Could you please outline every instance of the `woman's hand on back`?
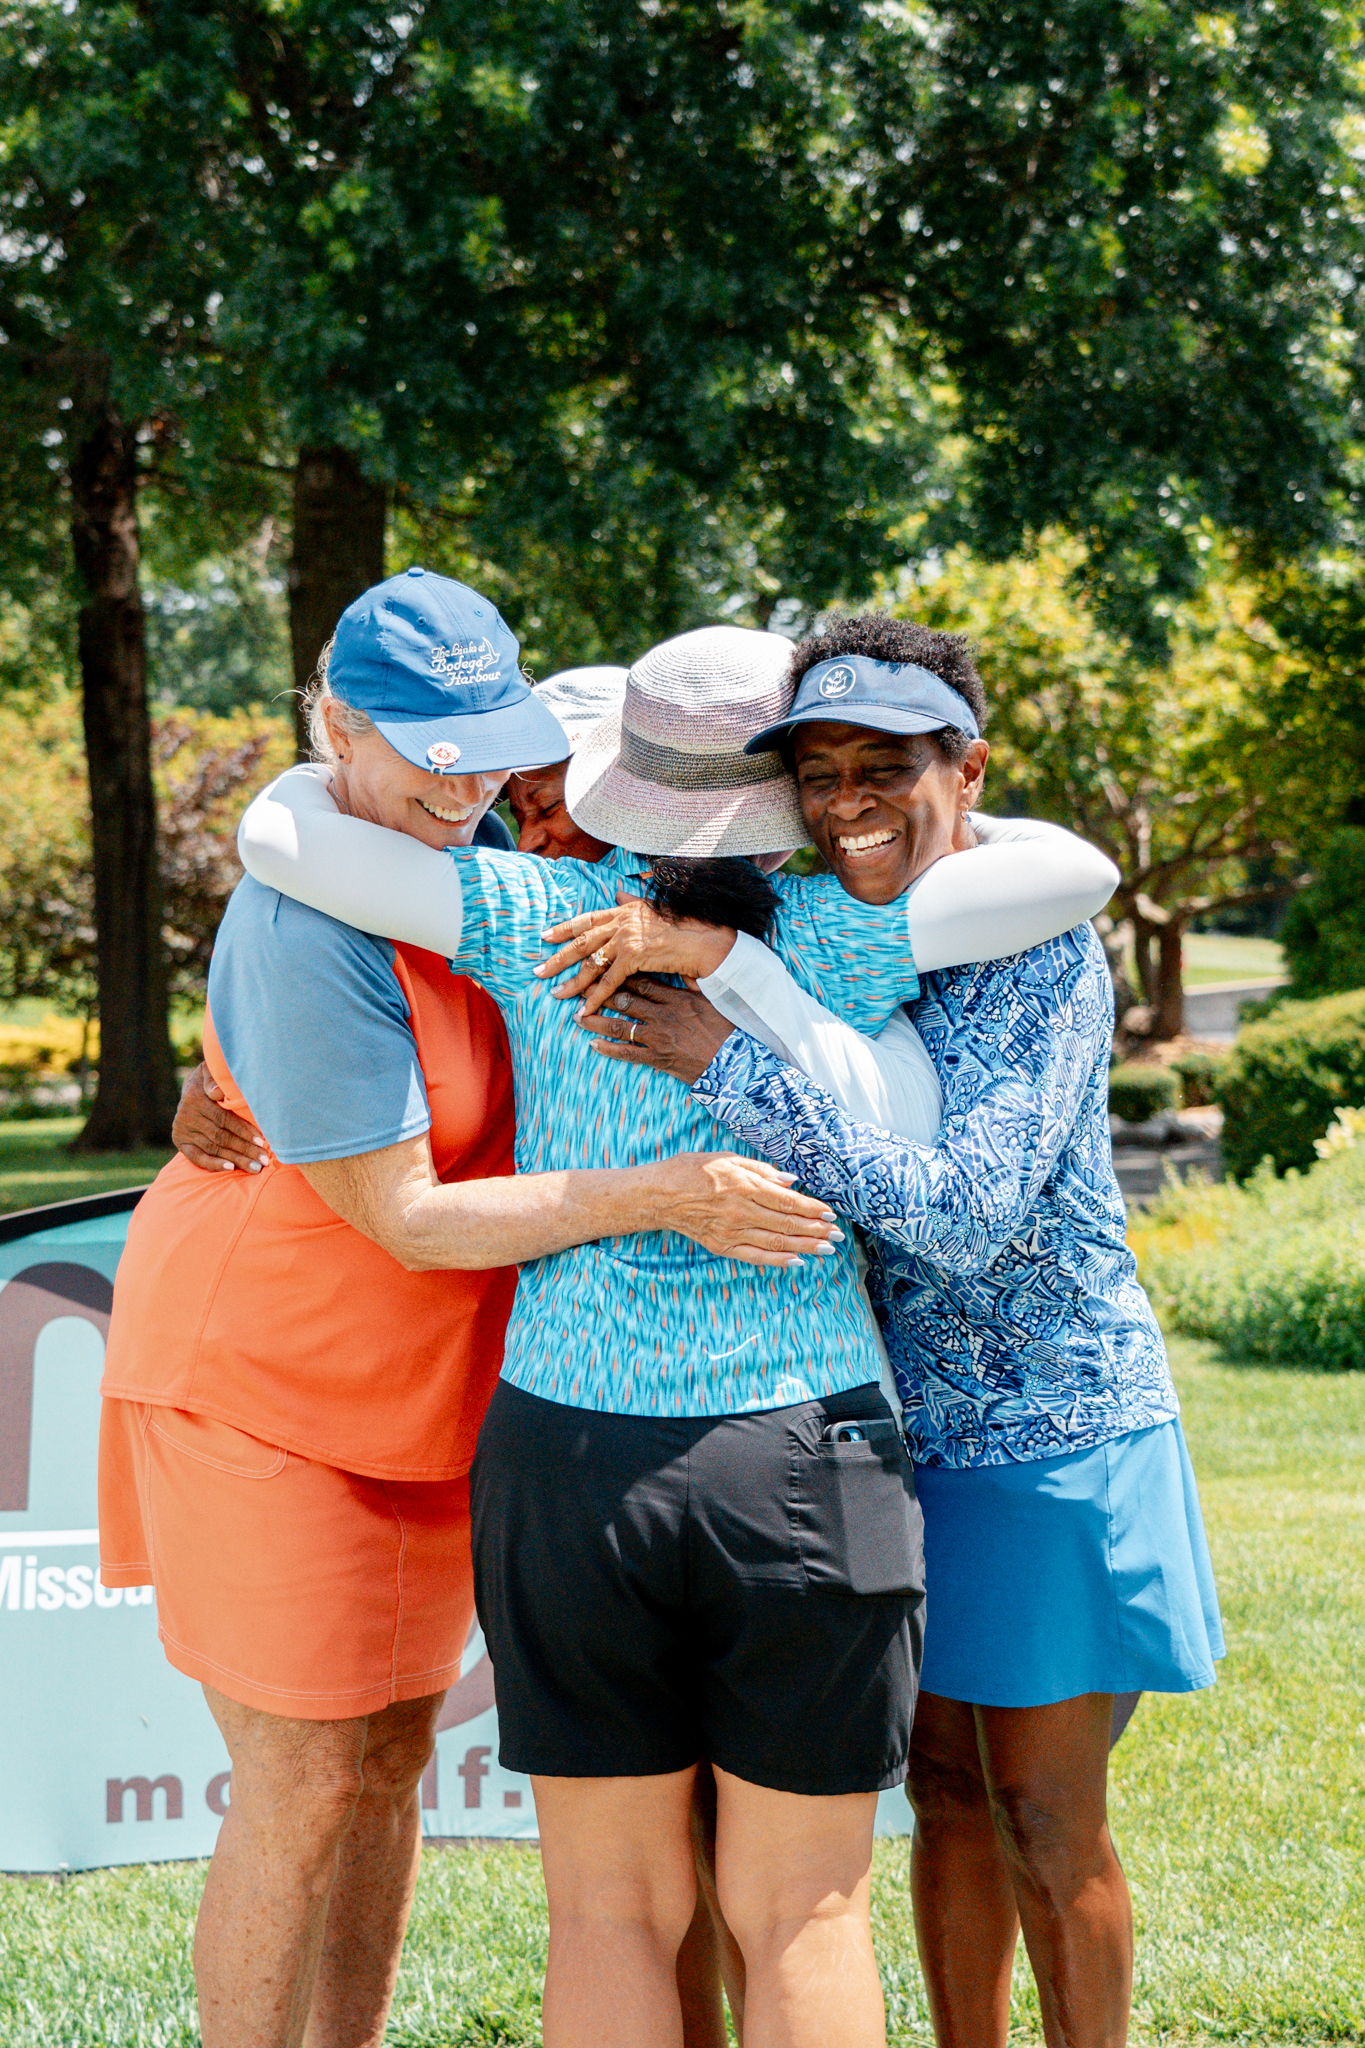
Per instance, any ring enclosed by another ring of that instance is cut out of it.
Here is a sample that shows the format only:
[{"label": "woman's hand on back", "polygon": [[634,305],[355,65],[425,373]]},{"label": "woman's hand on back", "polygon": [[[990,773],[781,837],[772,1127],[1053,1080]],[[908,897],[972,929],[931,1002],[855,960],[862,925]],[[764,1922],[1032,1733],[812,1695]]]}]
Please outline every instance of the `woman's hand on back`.
[{"label": "woman's hand on back", "polygon": [[735,1028],[704,996],[648,977],[633,978],[612,994],[609,1011],[593,1016],[579,1014],[577,1026],[594,1037],[594,1052],[613,1059],[652,1067],[691,1085],[701,1076]]},{"label": "woman's hand on back", "polygon": [[257,1173],[270,1157],[264,1141],[256,1127],[222,1107],[223,1092],[205,1064],[201,1063],[187,1077],[172,1129],[173,1143],[192,1165],[210,1172],[240,1170]]},{"label": "woman's hand on back", "polygon": [[829,1257],[842,1236],[833,1213],[823,1202],[796,1192],[793,1175],[782,1173],[767,1162],[723,1153],[679,1155],[649,1170],[655,1181],[651,1225],[680,1232],[716,1255],[762,1266],[787,1267],[801,1263],[806,1256]]},{"label": "woman's hand on back", "polygon": [[581,997],[584,1013],[598,1012],[630,975],[672,973],[694,981],[717,970],[735,943],[735,930],[690,919],[677,921],[665,917],[646,900],[619,892],[617,906],[588,912],[547,929],[543,938],[560,949],[533,971],[544,980],[573,969],[577,970],[563,986],[550,991],[558,1001]]}]

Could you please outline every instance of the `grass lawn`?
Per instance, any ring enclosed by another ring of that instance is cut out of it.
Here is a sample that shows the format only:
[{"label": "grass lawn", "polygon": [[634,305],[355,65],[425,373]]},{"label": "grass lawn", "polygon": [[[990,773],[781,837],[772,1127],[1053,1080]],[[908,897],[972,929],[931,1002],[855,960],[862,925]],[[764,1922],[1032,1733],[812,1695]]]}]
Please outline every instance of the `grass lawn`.
[{"label": "grass lawn", "polygon": [[130,1153],[74,1155],[67,1149],[83,1125],[80,1117],[0,1122],[0,1211],[14,1210],[148,1183],[172,1155],[158,1148]]},{"label": "grass lawn", "polygon": [[[1173,1350],[1222,1593],[1231,1650],[1217,1689],[1188,1699],[1146,1698],[1116,1755],[1111,1815],[1136,1900],[1138,1954],[1135,2041],[1273,2045],[1365,2042],[1365,1666],[1365,1378],[1222,1366],[1210,1347],[1178,1341]],[[187,1951],[203,1866],[188,1865],[93,1874],[65,1881],[0,1879],[0,2039],[9,2048],[176,2048],[196,2040]],[[426,1856],[389,2042],[409,2048],[538,2042],[538,1988],[544,1953],[543,1896],[535,1852],[433,1850]],[[908,1905],[908,1843],[878,1844],[874,1911],[894,2043],[928,2043]],[[1017,2041],[1039,2039],[1032,1986],[1021,1966],[1016,1993]]]},{"label": "grass lawn", "polygon": [[1183,980],[1186,987],[1278,976],[1285,972],[1282,948],[1277,941],[1219,933],[1195,933],[1186,935],[1183,944]]}]

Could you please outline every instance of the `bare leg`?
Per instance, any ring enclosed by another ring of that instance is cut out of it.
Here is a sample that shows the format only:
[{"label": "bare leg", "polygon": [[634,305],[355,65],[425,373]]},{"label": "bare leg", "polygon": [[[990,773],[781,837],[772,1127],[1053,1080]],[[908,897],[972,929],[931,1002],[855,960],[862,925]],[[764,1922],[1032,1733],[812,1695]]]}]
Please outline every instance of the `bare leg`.
[{"label": "bare leg", "polygon": [[811,1798],[755,1786],[718,1768],[717,1877],[721,1909],[742,1950],[745,1966],[745,2048],[884,2048],[886,2016],[870,1937],[869,1896],[875,1793]]},{"label": "bare leg", "polygon": [[691,1830],[699,1897],[693,1919],[678,1955],[677,1974],[683,2022],[684,2048],[723,2048],[727,2039],[721,2002],[722,1982],[741,2045],[743,2038],[744,1960],[721,1912],[716,1890],[715,1868],[717,1804],[715,1778],[709,1763],[702,1763],[697,1770],[691,1814]]},{"label": "bare leg", "polygon": [[[206,1687],[206,1698],[227,1744],[233,1767],[231,1801],[210,1868],[196,1929],[195,1965],[204,2048],[301,2048],[355,2048],[381,2040],[410,1898],[412,1852],[401,1847],[403,1828],[392,1812],[387,1827],[378,1821],[384,1775],[399,1780],[413,1767],[419,1779],[438,1702],[427,1700],[367,1718],[317,1722],[294,1720],[247,1708]],[[319,2014],[310,2021],[320,1964],[327,1949],[336,1956]],[[364,1840],[388,1859],[379,1870],[364,1868]],[[363,1838],[350,1848],[347,1836],[360,1819]],[[360,1927],[366,1909],[376,1917],[374,1930]],[[407,1740],[409,1763],[399,1769],[397,1757]]]},{"label": "bare leg", "polygon": [[969,1705],[922,1693],[916,1709],[907,1790],[917,1820],[912,1852],[912,1887],[917,1941],[938,2048],[1003,2048],[1008,2032],[1011,1973],[1019,1926],[1013,1883],[994,1822],[979,1750],[975,1710]]},{"label": "bare leg", "polygon": [[207,1700],[228,1747],[233,1773],[231,1802],[214,1852],[197,1922],[193,1952],[204,2048],[299,2048],[307,2020],[341,1843],[360,1797],[366,1721],[311,1722],[287,1719],[242,1706],[205,1686]]},{"label": "bare leg", "polygon": [[361,1795],[341,1846],[305,2037],[305,2048],[379,2048],[387,2022],[416,1881],[421,1842],[420,1781],[435,1740],[435,1726],[444,1694],[398,1703],[368,1720]]},{"label": "bare leg", "polygon": [[1132,1905],[1106,1822],[1107,1768],[1114,1700],[1108,1694],[1092,1694],[1047,1706],[1025,1709],[975,1709],[982,1762],[996,1830],[1011,1874],[1025,1941],[1038,1986],[1048,2048],[1121,2048],[1127,2037],[1133,1966]]},{"label": "bare leg", "polygon": [[683,2036],[676,1970],[678,1953],[695,1911],[697,1893],[689,1826],[694,1768],[682,1772],[643,1778],[589,1779],[533,1777],[549,1906],[550,1940],[544,1999],[545,2048],[681,2048]]}]

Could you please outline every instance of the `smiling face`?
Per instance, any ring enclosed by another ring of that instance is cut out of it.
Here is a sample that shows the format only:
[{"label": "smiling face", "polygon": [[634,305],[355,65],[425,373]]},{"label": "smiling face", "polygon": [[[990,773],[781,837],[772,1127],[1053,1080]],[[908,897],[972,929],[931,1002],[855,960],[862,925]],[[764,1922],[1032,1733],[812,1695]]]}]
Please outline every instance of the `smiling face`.
[{"label": "smiling face", "polygon": [[793,728],[794,763],[802,812],[816,846],[844,888],[857,899],[874,905],[890,902],[936,859],[973,843],[964,817],[979,798],[989,748],[983,740],[971,743],[962,762],[950,762],[930,735],[899,736],[854,724],[816,721]]},{"label": "smiling face", "polygon": [[328,704],[325,714],[336,760],[333,772],[334,793],[341,808],[351,815],[408,834],[437,849],[469,845],[480,820],[498,796],[506,771],[464,776],[437,776],[409,763],[376,731],[349,734]]},{"label": "smiling face", "polygon": [[574,823],[563,798],[567,759],[543,768],[512,773],[507,785],[508,801],[518,828],[518,851],[551,859],[566,857],[596,864],[609,850],[608,844],[589,835]]}]

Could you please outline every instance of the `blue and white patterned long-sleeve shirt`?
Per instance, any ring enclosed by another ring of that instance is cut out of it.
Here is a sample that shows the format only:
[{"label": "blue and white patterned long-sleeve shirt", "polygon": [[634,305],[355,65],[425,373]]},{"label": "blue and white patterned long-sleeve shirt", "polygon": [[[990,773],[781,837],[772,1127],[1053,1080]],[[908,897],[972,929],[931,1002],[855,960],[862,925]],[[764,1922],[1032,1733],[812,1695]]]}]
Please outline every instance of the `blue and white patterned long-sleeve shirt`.
[{"label": "blue and white patterned long-sleeve shirt", "polygon": [[927,1148],[849,1118],[822,1089],[742,1031],[730,1037],[692,1091],[699,1106],[868,1232],[869,1285],[904,1407],[908,1445],[917,1463],[961,1467],[1034,1460],[1081,1450],[1178,1414],[1164,1344],[1125,1243],[1125,1211],[1112,1164],[1106,1076],[1112,1039],[1112,991],[1098,937],[1088,924],[1021,955],[934,974],[910,1011],[941,1077],[945,1107],[940,1141]]}]

